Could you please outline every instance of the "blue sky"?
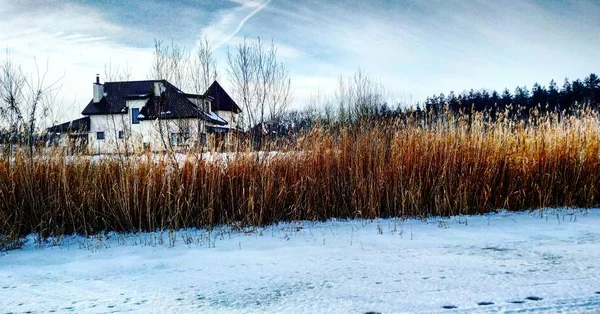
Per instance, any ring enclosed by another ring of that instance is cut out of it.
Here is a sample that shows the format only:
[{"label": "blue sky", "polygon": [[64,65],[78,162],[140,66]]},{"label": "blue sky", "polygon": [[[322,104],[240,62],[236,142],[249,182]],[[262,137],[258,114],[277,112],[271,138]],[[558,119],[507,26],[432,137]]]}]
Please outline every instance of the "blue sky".
[{"label": "blue sky", "polygon": [[39,60],[49,60],[50,76],[62,77],[65,119],[75,117],[91,96],[91,85],[95,73],[103,73],[105,64],[130,66],[134,79],[147,79],[154,39],[171,41],[192,50],[198,37],[207,36],[216,48],[222,83],[227,86],[225,51],[228,47],[240,42],[245,37],[273,40],[278,48],[279,58],[290,70],[295,100],[293,106],[300,109],[318,89],[325,93],[333,91],[339,75],[352,75],[360,66],[389,89],[391,102],[418,102],[435,93],[460,92],[469,88],[512,89],[517,85],[531,86],[536,81],[546,86],[552,77],[561,84],[564,78],[582,78],[593,72],[600,73],[600,1],[476,1],[431,0],[427,1],[331,1],[324,0],[220,1],[114,1],[105,0],[83,1],[22,1],[0,0],[0,45],[9,49],[14,59],[30,70],[34,55]]}]

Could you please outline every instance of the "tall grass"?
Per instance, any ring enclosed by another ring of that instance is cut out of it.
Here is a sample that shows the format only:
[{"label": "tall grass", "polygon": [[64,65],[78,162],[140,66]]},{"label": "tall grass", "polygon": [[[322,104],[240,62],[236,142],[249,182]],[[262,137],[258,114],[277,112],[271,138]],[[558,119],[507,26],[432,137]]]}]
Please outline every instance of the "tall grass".
[{"label": "tall grass", "polygon": [[216,224],[261,225],[282,221],[358,217],[364,218],[470,214],[483,213],[500,209],[517,210],[563,206],[590,207],[600,205],[600,115],[593,111],[583,110],[576,115],[561,118],[557,115],[535,116],[528,121],[507,120],[503,115],[489,119],[480,114],[474,116],[445,114],[427,119],[406,119],[348,127],[336,130],[315,127],[294,145],[279,153],[267,154],[245,151],[215,160],[208,160],[191,153],[177,163],[171,158],[150,155],[119,158],[108,157],[95,160],[84,156],[69,158],[59,154],[29,158],[21,154],[0,162],[0,247],[13,244],[26,234],[39,233],[42,237],[76,233],[88,235],[104,231],[134,232],[212,226]]}]

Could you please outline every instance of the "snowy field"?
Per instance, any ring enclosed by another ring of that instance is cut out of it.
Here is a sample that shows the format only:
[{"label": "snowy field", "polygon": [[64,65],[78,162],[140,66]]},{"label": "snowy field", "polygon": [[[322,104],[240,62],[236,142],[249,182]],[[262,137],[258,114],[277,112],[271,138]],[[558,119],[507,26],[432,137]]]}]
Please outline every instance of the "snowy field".
[{"label": "snowy field", "polygon": [[182,231],[172,235],[155,233],[91,238],[74,237],[40,245],[31,237],[22,249],[0,253],[0,313],[94,313],[131,312],[154,313],[521,313],[600,313],[600,208],[587,211],[557,210],[529,213],[506,213],[438,219],[328,221],[320,223],[284,224],[243,232],[222,229],[211,232],[200,230]]}]

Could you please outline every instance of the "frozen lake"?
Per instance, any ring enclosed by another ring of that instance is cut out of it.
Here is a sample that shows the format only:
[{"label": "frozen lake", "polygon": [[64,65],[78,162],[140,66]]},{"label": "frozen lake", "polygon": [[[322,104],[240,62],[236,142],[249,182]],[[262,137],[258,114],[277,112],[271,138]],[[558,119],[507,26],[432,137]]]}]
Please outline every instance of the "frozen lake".
[{"label": "frozen lake", "polygon": [[187,230],[172,234],[149,233],[133,235],[112,235],[98,238],[68,237],[55,246],[50,243],[37,244],[31,236],[22,249],[0,253],[0,313],[48,312],[99,313],[123,312],[166,313],[490,313],[536,312],[553,313],[600,313],[600,209],[586,211],[561,209],[529,213],[502,213],[479,216],[399,220],[352,220],[282,224],[241,232],[221,228],[210,233],[205,230]]}]

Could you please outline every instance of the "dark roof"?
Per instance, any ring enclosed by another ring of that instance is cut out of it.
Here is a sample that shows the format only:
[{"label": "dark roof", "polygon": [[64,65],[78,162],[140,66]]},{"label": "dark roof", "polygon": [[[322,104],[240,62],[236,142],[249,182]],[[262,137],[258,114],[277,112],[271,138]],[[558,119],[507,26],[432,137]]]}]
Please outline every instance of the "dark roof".
[{"label": "dark roof", "polygon": [[142,120],[149,120],[158,118],[167,119],[194,118],[201,118],[219,125],[226,125],[227,122],[214,113],[208,113],[199,108],[185,97],[180,94],[175,94],[167,91],[159,97],[151,97],[141,109],[139,119]]},{"label": "dark roof", "polygon": [[[98,103],[94,103],[92,99],[82,112],[83,115],[110,114],[122,113],[125,108],[127,99],[141,95],[145,95],[148,97],[153,94],[155,82],[165,82],[167,81],[151,80],[145,81],[108,82],[104,83],[104,88],[105,96]],[[167,85],[173,86],[170,84],[164,84]]]},{"label": "dark roof", "polygon": [[208,89],[205,95],[213,98],[211,108],[212,111],[222,110],[225,111],[232,111],[235,113],[240,113],[241,109],[221,86],[217,81],[214,81]]},{"label": "dark roof", "polygon": [[[198,98],[202,99],[207,96],[188,94],[184,93],[179,89],[165,80],[149,80],[142,81],[106,82],[104,85],[104,96],[98,103],[94,103],[92,99],[81,114],[86,115],[109,114],[118,114],[126,111],[126,100],[131,99],[146,99],[147,101],[140,111],[140,120],[162,118],[160,119],[167,119],[194,118],[199,117],[203,119],[219,125],[225,125],[228,123],[217,115],[213,113],[209,113],[199,108],[187,98]],[[160,95],[154,95],[154,84],[157,82],[163,83],[165,91]]]},{"label": "dark roof", "polygon": [[47,128],[47,132],[58,133],[86,132],[88,132],[90,128],[90,118],[88,117],[81,118],[61,124],[57,125]]}]

